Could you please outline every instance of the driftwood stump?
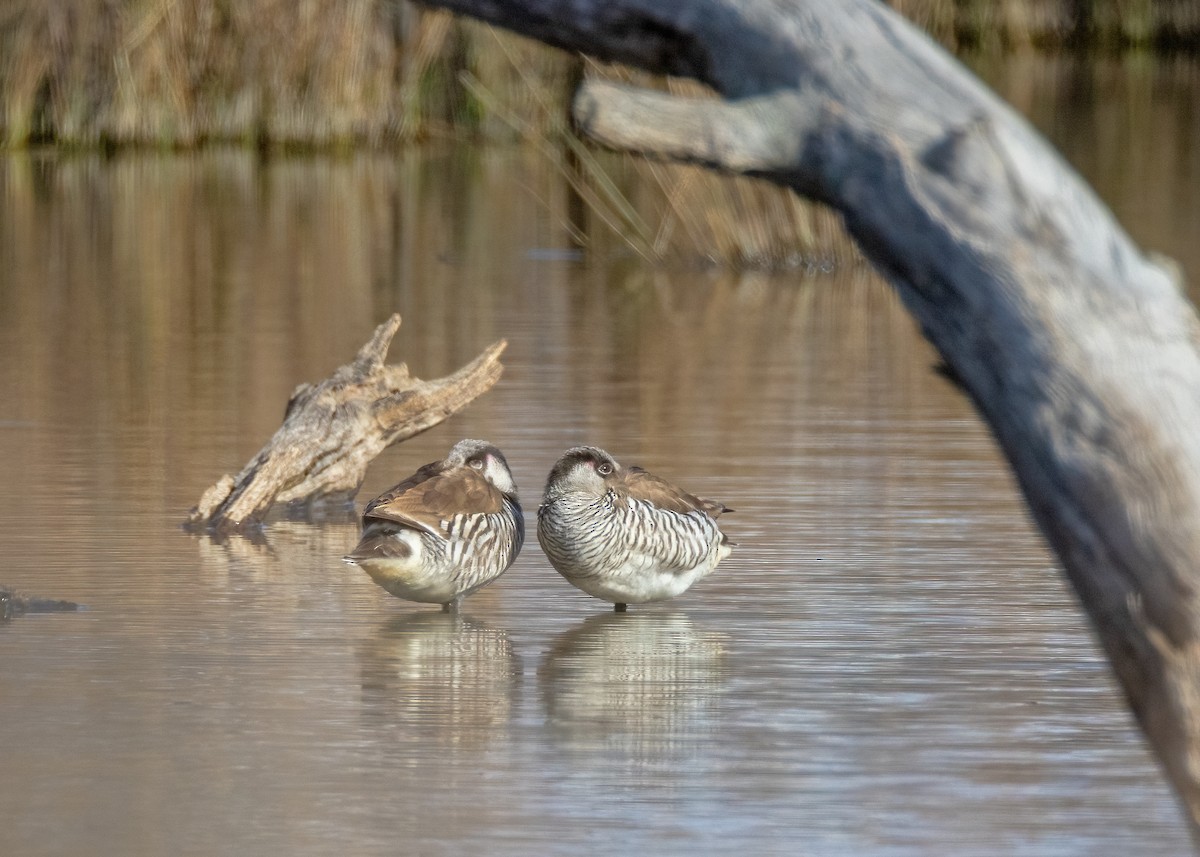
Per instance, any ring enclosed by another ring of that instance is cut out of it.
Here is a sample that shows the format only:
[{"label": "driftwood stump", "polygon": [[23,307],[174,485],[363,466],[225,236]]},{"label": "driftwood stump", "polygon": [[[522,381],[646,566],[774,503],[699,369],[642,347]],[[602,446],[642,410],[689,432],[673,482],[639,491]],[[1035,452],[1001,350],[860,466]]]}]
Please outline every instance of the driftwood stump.
[{"label": "driftwood stump", "polygon": [[188,529],[233,533],[258,526],[274,503],[301,504],[352,499],[364,479],[368,465],[385,447],[423,432],[454,414],[497,383],[503,368],[499,358],[507,343],[499,340],[451,376],[426,382],[412,376],[404,364],[384,365],[384,358],[401,321],[398,313],[382,324],[353,360],[316,385],[301,383],[289,400],[281,428],[235,477],[225,475],[205,492],[184,523]]},{"label": "driftwood stump", "polygon": [[9,587],[0,585],[0,621],[8,620],[14,617],[29,613],[72,612],[84,609],[81,604],[63,600],[42,598],[18,591]]},{"label": "driftwood stump", "polygon": [[769,179],[837,209],[862,250],[894,287],[987,421],[1016,475],[1031,509],[1092,621],[1135,714],[1190,817],[1194,836],[1200,831],[1200,325],[1173,272],[1139,250],[1085,183],[1028,124],[919,30],[877,0],[428,0],[566,48],[706,83],[726,100],[690,99],[613,84],[585,82],[573,105],[578,128],[605,144]]}]

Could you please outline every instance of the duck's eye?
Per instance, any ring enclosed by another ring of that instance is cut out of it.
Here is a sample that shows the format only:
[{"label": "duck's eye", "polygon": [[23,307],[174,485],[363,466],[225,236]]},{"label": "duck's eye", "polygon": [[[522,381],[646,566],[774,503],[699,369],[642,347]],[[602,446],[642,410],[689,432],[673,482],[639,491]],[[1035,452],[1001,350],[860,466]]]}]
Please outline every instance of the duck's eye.
[{"label": "duck's eye", "polygon": [[473,468],[479,470],[483,469],[484,463],[482,459],[473,459],[469,461],[469,465]]},{"label": "duck's eye", "polygon": [[597,466],[597,471],[600,475],[605,476],[610,475],[613,471],[613,466],[607,463],[602,463]]}]

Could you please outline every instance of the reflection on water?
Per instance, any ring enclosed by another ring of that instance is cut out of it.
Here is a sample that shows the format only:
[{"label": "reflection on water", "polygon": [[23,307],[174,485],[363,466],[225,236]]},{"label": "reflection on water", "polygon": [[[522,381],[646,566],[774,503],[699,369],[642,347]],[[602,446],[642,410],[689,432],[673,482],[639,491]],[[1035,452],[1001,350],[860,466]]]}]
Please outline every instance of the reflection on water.
[{"label": "reflection on water", "polygon": [[522,666],[507,632],[460,615],[425,611],[383,623],[359,648],[364,716],[373,730],[387,725],[398,743],[416,742],[477,753],[490,743],[506,738]]},{"label": "reflection on water", "polygon": [[728,677],[727,647],[723,634],[698,630],[687,616],[680,613],[610,612],[591,617],[556,638],[539,669],[539,682],[553,736],[569,749],[615,749],[648,757],[660,757],[709,738],[716,730],[716,709]]},{"label": "reflection on water", "polygon": [[195,542],[202,575],[216,581],[224,581],[240,571],[248,574],[285,578],[293,568],[306,564],[315,556],[330,556],[347,544],[353,545],[359,537],[358,523],[311,525],[307,523],[281,521],[273,524],[266,530],[251,531],[243,535],[213,534],[193,534],[188,537]]},{"label": "reflection on water", "polygon": [[[1180,815],[986,431],[958,391],[929,371],[936,359],[880,281],[857,266],[776,276],[651,270],[616,251],[573,257],[569,191],[538,155],[508,148],[260,161],[252,154],[64,156],[36,153],[0,158],[0,336],[1,584],[89,605],[86,613],[29,615],[0,626],[0,824],[4,854],[618,854],[641,853],[1126,855],[1186,853]],[[504,578],[471,597],[467,619],[391,598],[341,559],[359,535],[352,520],[274,521],[260,536],[217,539],[181,532],[184,513],[221,473],[236,471],[276,429],[291,391],[344,363],[392,310],[405,318],[390,355],[424,378],[451,372],[495,339],[509,339],[502,382],[463,412],[373,462],[359,500],[375,495],[464,436],[485,437],[504,448],[530,510],[556,457],[568,446],[590,442],[736,508],[727,528],[739,547],[714,575],[679,599],[618,616],[561,581],[532,540]],[[1067,112],[1091,123],[1068,151],[1086,169],[1147,245],[1177,256],[1195,277],[1200,172],[1195,163],[1195,63],[1096,77],[1076,92],[1051,62],[1013,78],[1039,122]]]}]

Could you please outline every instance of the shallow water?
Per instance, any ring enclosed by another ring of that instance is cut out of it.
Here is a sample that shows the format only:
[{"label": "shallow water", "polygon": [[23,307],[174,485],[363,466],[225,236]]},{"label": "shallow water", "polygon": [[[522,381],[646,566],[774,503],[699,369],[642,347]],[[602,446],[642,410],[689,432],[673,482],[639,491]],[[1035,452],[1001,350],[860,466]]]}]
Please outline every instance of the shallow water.
[{"label": "shallow water", "polygon": [[[581,259],[560,228],[567,190],[531,153],[487,151],[259,161],[246,153],[98,158],[15,155],[0,162],[0,452],[7,490],[0,494],[0,583],[88,605],[82,614],[31,615],[0,625],[0,814],[5,854],[726,854],[960,854],[1105,855],[1185,853],[1189,846],[1177,807],[1122,702],[1084,620],[1026,514],[994,445],[966,401],[934,372],[934,357],[885,286],[857,265],[777,276],[651,271],[632,258]],[[327,376],[394,310],[406,319],[390,355],[427,379],[449,373],[498,338],[509,340],[501,384],[457,416],[378,458],[358,499],[363,502],[466,436],[486,437],[506,450],[531,517],[547,471],[562,449],[588,441],[736,508],[726,528],[739,547],[714,576],[677,600],[616,615],[561,581],[531,539],[512,571],[452,617],[392,598],[338,558],[357,541],[354,523],[275,522],[259,539],[193,537],[178,527],[188,508],[221,473],[238,469],[275,430],[294,385]],[[1200,209],[1197,173],[1157,159],[1178,172],[1151,180],[1194,218]],[[1195,256],[1173,221],[1142,241],[1177,256],[1196,280]],[[1145,204],[1117,194],[1118,212]]]}]

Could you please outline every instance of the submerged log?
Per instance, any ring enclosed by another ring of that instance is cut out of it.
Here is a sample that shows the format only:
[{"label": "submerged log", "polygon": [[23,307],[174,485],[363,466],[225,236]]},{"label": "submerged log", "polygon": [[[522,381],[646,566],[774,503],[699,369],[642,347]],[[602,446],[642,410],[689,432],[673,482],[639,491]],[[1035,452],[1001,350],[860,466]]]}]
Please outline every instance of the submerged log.
[{"label": "submerged log", "polygon": [[384,365],[385,356],[402,319],[394,313],[359,351],[354,360],[317,385],[301,384],[288,401],[282,426],[236,477],[225,475],[204,493],[184,524],[189,529],[231,533],[258,526],[274,503],[309,504],[331,500],[349,501],[360,487],[370,462],[387,446],[425,431],[466,406],[498,381],[503,368],[499,360],[507,342],[498,341],[453,375],[427,382],[412,376],[404,364]]},{"label": "submerged log", "polygon": [[608,145],[762,177],[835,207],[864,252],[895,288],[989,425],[1012,466],[1032,512],[1086,609],[1137,718],[1190,817],[1194,835],[1200,824],[1200,325],[1174,274],[1139,250],[1088,187],[1026,122],[921,32],[877,0],[675,0],[433,0],[439,4],[568,49],[703,81],[727,100],[689,99],[603,82],[584,83],[574,102],[575,120],[583,132]]},{"label": "submerged log", "polygon": [[21,592],[6,586],[0,585],[0,621],[8,620],[14,617],[29,613],[72,612],[84,609],[82,605],[70,601],[44,598]]}]

